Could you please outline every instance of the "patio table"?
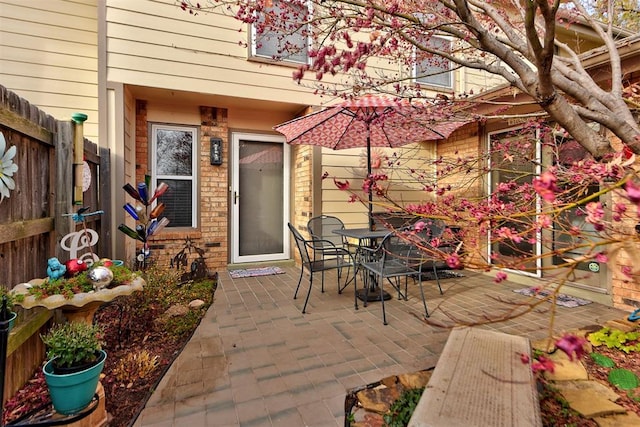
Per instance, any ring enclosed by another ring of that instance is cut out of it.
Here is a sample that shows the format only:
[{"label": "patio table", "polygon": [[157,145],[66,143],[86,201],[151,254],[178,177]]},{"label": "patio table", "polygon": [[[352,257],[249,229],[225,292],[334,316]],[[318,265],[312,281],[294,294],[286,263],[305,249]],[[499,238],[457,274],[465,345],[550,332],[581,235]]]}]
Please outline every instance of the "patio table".
[{"label": "patio table", "polygon": [[[374,247],[379,239],[383,238],[392,231],[384,228],[372,230],[368,228],[346,228],[342,229],[334,229],[333,233],[353,239],[358,240],[358,246],[356,250],[356,268],[354,272],[354,277],[358,273],[360,262],[366,259],[370,252],[362,249],[366,247],[370,248]],[[380,294],[377,290],[377,283],[375,279],[371,281],[372,285],[367,294],[366,289],[356,289],[356,297],[365,302],[380,301]],[[385,291],[383,295],[384,300],[391,300],[391,295]]]}]

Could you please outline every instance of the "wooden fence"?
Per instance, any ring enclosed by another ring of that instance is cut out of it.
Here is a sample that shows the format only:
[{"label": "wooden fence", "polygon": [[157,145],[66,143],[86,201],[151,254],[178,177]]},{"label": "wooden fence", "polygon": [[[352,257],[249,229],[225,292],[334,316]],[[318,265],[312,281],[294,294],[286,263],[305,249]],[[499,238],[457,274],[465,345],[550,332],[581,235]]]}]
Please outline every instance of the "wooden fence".
[{"label": "wooden fence", "polygon": [[[63,263],[70,257],[60,246],[61,239],[70,232],[81,229],[82,224],[75,222],[69,214],[74,214],[81,206],[89,206],[88,212],[103,210],[105,214],[86,217],[86,226],[96,231],[99,236],[98,246],[93,251],[103,257],[111,257],[109,219],[109,206],[111,194],[109,175],[109,151],[84,139],[84,158],[91,172],[92,184],[83,194],[84,200],[82,204],[73,204],[73,154],[76,126],[72,121],[58,121],[4,87],[0,85],[0,130],[6,141],[6,150],[15,145],[17,152],[13,160],[19,170],[14,174],[15,188],[0,204],[0,285],[9,290],[17,284],[36,278],[46,277],[47,259],[57,256]],[[9,397],[28,380],[44,359],[44,348],[38,334],[45,327],[53,314],[44,309],[18,310],[19,317],[9,339],[7,363],[5,373],[5,397]]]}]

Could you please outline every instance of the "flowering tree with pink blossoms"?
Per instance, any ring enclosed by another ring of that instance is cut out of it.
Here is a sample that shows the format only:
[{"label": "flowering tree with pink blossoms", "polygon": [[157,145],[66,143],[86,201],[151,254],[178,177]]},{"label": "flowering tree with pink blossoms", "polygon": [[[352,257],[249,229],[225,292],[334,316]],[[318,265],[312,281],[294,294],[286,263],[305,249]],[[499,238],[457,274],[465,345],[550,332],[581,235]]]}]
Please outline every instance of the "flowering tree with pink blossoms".
[{"label": "flowering tree with pink blossoms", "polygon": [[[438,112],[438,120],[464,116],[479,123],[515,119],[525,122],[516,132],[505,132],[473,155],[456,152],[423,161],[422,167],[408,166],[411,155],[400,150],[382,159],[382,167],[364,179],[361,187],[337,178],[335,182],[351,201],[365,203],[371,191],[379,208],[392,212],[415,215],[423,222],[438,218],[460,227],[464,246],[452,250],[424,244],[425,249],[447,261],[450,267],[495,271],[495,282],[506,280],[508,270],[543,273],[557,285],[582,279],[584,262],[606,263],[631,283],[639,272],[638,237],[635,228],[640,216],[640,179],[637,173],[636,155],[640,153],[640,127],[636,118],[640,104],[640,82],[629,79],[624,60],[637,47],[639,38],[606,22],[607,13],[599,13],[600,21],[592,18],[593,2],[548,0],[286,0],[211,0],[200,3],[178,0],[177,5],[192,14],[209,13],[227,14],[254,27],[258,44],[262,36],[276,37],[280,44],[272,59],[277,61],[306,50],[309,60],[293,71],[292,79],[326,98],[349,98],[367,93],[379,93],[420,102]],[[454,69],[465,68],[493,77],[513,94],[512,102],[498,102],[480,93],[435,94],[417,78],[439,75],[445,62]],[[422,203],[406,204],[394,199],[388,185],[390,173],[421,184],[425,194]],[[586,53],[559,32],[579,27],[590,32],[601,47]],[[522,314],[520,307],[494,321]],[[307,42],[292,43],[294,33]],[[610,262],[624,252],[623,262]],[[533,302],[523,310],[530,310],[541,302]]]}]

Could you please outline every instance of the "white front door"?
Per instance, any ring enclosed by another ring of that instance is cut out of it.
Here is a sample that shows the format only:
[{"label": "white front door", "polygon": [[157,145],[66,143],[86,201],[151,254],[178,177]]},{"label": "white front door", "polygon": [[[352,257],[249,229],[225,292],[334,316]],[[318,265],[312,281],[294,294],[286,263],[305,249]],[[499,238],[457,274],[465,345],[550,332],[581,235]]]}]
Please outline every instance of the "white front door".
[{"label": "white front door", "polygon": [[282,136],[244,133],[232,133],[232,187],[231,191],[232,219],[232,263],[239,263],[280,260],[290,258],[287,223],[289,208],[289,147]]}]

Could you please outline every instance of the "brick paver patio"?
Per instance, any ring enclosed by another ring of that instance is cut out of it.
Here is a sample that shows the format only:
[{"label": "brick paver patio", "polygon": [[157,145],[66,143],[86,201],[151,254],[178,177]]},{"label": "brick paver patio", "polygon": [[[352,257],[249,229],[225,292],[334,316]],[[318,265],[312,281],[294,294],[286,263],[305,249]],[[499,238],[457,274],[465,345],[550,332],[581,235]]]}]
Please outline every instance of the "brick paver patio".
[{"label": "brick paver patio", "polygon": [[[417,286],[412,287],[409,301],[390,300],[385,303],[389,325],[383,327],[379,303],[374,302],[356,311],[353,306],[353,285],[337,295],[335,274],[328,274],[325,280],[325,294],[320,293],[319,279],[312,293],[306,315],[301,314],[303,299],[292,300],[299,273],[296,267],[285,267],[285,274],[231,280],[227,271],[222,271],[214,302],[190,341],[168,371],[135,423],[135,427],[152,426],[344,426],[344,401],[347,390],[375,382],[385,377],[424,369],[435,365],[449,334],[448,329],[426,324],[421,318],[422,309]],[[494,283],[491,276],[465,271],[465,277],[442,280],[444,295],[440,295],[434,281],[424,281],[432,322],[449,323],[451,318],[468,321],[478,320],[484,315],[498,315],[516,307],[500,301],[526,302],[527,298],[512,291],[524,286],[509,282]],[[560,332],[623,317],[628,313],[596,303],[574,308],[557,307],[555,331]],[[545,302],[536,309],[516,319],[480,327],[536,339],[548,336],[551,303]]]}]

